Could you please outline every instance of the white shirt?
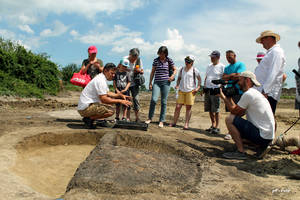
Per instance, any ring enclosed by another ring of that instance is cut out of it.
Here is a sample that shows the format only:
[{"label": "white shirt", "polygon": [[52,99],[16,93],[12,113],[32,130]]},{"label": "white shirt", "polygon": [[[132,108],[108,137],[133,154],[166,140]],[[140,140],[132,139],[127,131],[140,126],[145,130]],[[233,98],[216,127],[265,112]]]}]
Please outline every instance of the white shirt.
[{"label": "white shirt", "polygon": [[[200,75],[199,72],[195,67],[191,67],[186,73],[185,68],[187,67],[182,67],[179,71],[178,77],[179,75],[181,78],[179,86],[179,90],[183,92],[190,92],[197,88],[197,85],[196,86],[195,82],[197,83],[197,77],[201,76]],[[195,80],[194,77],[194,68],[195,70]]]},{"label": "white shirt", "polygon": [[274,139],[275,133],[275,121],[273,113],[270,105],[268,101],[260,92],[253,88],[249,88],[246,92],[245,91],[241,97],[241,98],[237,104],[241,107],[241,108],[246,109],[246,114],[247,120],[251,122],[254,126],[258,128],[260,132],[260,136],[265,139]]},{"label": "white shirt", "polygon": [[[136,65],[136,63],[137,59],[134,63],[129,62],[129,67],[128,71],[131,77],[131,82],[130,87],[135,86],[134,77],[134,69]],[[140,59],[139,69],[143,69],[143,66],[141,58]],[[129,60],[129,56],[125,56],[122,58],[125,58]]]},{"label": "white shirt", "polygon": [[257,79],[261,84],[262,86],[257,90],[262,91],[272,97],[276,100],[279,101],[281,93],[282,87],[282,78],[284,73],[284,69],[286,62],[283,49],[278,45],[280,44],[276,44],[271,48],[267,51],[266,55],[263,58],[255,71],[255,74]]},{"label": "white shirt", "polygon": [[104,74],[102,73],[100,73],[90,81],[86,87],[85,87],[80,96],[80,98],[78,104],[77,110],[82,110],[86,109],[91,103],[101,102],[100,101],[99,95],[104,95],[108,93],[109,89],[107,84],[107,80]]},{"label": "white shirt", "polygon": [[213,65],[213,63],[212,63],[207,66],[204,85],[205,88],[218,88],[221,86],[219,85],[214,84],[210,81],[215,80],[222,79],[222,76],[224,72],[225,66],[224,64],[220,63],[216,64],[218,65]]}]

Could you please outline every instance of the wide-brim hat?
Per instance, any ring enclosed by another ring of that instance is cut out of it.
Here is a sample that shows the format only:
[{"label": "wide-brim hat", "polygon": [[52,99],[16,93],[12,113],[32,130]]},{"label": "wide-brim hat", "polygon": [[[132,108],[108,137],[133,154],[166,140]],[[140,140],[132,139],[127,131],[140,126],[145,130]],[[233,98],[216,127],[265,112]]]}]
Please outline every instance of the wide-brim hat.
[{"label": "wide-brim hat", "polygon": [[249,71],[245,71],[241,73],[240,76],[250,78],[255,86],[256,86],[258,87],[262,85],[257,81],[256,76],[253,72]]},{"label": "wide-brim hat", "polygon": [[276,42],[280,40],[280,35],[278,34],[273,32],[273,31],[268,30],[263,32],[262,32],[258,38],[256,40],[257,43],[261,43],[261,39],[268,36],[271,36],[275,38]]}]

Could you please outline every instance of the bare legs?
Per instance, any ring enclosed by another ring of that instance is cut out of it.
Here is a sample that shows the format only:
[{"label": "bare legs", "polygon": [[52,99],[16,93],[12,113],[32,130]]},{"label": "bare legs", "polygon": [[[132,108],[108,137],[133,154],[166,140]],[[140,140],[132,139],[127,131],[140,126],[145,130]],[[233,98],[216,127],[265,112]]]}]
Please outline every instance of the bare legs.
[{"label": "bare legs", "polygon": [[[189,126],[189,122],[191,117],[192,111],[191,112],[192,105],[186,105],[186,114],[184,127],[186,130]],[[171,124],[171,126],[173,125],[177,125],[176,124],[180,115],[181,107],[182,109],[183,104],[180,104],[176,103],[175,112],[174,110],[174,115],[173,124]]]}]

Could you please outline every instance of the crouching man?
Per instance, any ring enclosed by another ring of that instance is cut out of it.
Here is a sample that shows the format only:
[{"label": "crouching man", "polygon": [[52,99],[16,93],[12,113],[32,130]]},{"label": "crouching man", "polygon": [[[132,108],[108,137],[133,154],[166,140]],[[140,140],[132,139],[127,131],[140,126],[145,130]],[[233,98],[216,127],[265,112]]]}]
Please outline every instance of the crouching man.
[{"label": "crouching man", "polygon": [[[274,138],[275,134],[275,122],[271,107],[268,101],[262,94],[252,87],[255,86],[260,86],[260,83],[256,80],[256,76],[250,71],[245,71],[240,74],[238,83],[242,91],[244,92],[237,104],[234,103],[230,98],[226,98],[221,89],[220,92],[220,96],[224,101],[227,107],[231,113],[225,120],[229,133],[232,137],[236,145],[237,149],[235,152],[227,152],[223,154],[224,157],[230,159],[247,159],[246,155],[244,151],[243,140],[247,140],[254,144],[259,145],[259,150],[257,156],[260,158],[267,153],[268,146]],[[247,120],[240,118],[246,113]]]},{"label": "crouching man", "polygon": [[103,73],[98,74],[84,89],[81,94],[79,100],[77,109],[79,113],[83,118],[86,128],[92,129],[96,128],[93,123],[95,119],[101,119],[111,117],[114,113],[114,108],[109,104],[115,104],[119,103],[129,107],[132,103],[126,99],[131,98],[121,93],[116,94],[109,91],[109,86],[108,88],[107,81],[113,80],[116,72],[117,67],[112,63],[107,63],[104,68]]}]

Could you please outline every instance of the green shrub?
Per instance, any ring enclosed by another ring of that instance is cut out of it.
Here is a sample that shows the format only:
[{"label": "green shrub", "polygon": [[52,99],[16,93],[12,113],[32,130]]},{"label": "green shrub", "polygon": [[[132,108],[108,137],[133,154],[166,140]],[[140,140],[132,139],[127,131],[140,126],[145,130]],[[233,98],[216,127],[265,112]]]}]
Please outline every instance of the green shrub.
[{"label": "green shrub", "polygon": [[78,72],[80,71],[80,67],[73,63],[71,64],[70,64],[66,66],[63,69],[62,67],[61,74],[62,77],[61,77],[63,81],[70,81],[71,77],[72,79],[73,73]]},{"label": "green shrub", "polygon": [[58,66],[54,63],[50,61],[48,56],[45,53],[41,54],[35,54],[30,51],[26,50],[23,46],[14,43],[10,41],[6,41],[0,37],[0,63],[1,79],[0,94],[10,95],[29,96],[34,96],[41,97],[45,94],[49,94],[54,95],[58,93],[59,87],[58,77],[59,73]]}]

